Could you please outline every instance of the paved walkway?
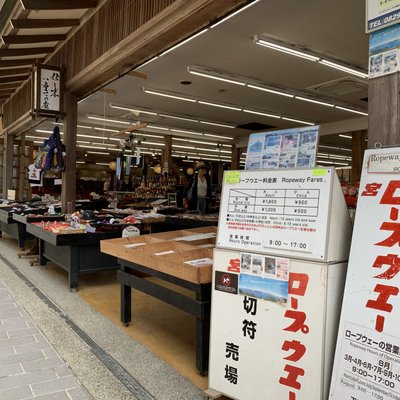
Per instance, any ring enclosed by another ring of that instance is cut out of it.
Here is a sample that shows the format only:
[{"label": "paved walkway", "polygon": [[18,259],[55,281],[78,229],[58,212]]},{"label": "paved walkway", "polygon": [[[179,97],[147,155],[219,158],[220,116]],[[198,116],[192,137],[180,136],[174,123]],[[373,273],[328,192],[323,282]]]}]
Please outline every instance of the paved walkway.
[{"label": "paved walkway", "polygon": [[88,400],[92,399],[83,388],[63,361],[58,355],[24,310],[17,304],[7,287],[0,280],[0,400],[21,400],[25,399],[50,400]]}]

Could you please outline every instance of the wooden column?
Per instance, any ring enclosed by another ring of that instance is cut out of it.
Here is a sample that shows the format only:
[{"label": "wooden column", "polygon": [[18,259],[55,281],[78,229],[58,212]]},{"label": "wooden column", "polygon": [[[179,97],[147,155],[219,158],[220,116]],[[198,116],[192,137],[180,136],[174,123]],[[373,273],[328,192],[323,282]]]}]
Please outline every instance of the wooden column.
[{"label": "wooden column", "polygon": [[238,170],[240,165],[240,148],[236,147],[236,146],[234,143],[232,146],[232,155],[231,170]]},{"label": "wooden column", "polygon": [[14,136],[7,134],[4,137],[4,142],[3,165],[3,197],[7,199],[7,190],[13,189],[13,156]]},{"label": "wooden column", "polygon": [[20,137],[19,157],[18,178],[18,183],[17,198],[20,202],[21,201],[25,200],[24,191],[25,182],[27,179],[27,172],[25,166],[26,162],[25,151],[25,134],[22,134]]},{"label": "wooden column", "polygon": [[368,96],[369,100],[368,135],[368,148],[374,148],[376,144],[380,147],[400,145],[400,73],[397,73],[369,80],[369,87]]},{"label": "wooden column", "polygon": [[64,105],[66,112],[66,116],[64,120],[63,130],[64,134],[64,143],[66,147],[66,157],[65,170],[62,175],[62,189],[61,194],[62,208],[63,212],[67,212],[67,203],[72,201],[73,209],[75,211],[76,191],[76,153],[77,107],[77,96],[73,93],[66,91]]},{"label": "wooden column", "polygon": [[165,139],[165,147],[163,152],[162,163],[162,171],[171,174],[172,172],[172,136],[166,134]]},{"label": "wooden column", "polygon": [[362,165],[364,154],[366,147],[366,141],[367,131],[357,131],[352,133],[352,162],[351,179],[351,183],[355,183],[360,181]]}]

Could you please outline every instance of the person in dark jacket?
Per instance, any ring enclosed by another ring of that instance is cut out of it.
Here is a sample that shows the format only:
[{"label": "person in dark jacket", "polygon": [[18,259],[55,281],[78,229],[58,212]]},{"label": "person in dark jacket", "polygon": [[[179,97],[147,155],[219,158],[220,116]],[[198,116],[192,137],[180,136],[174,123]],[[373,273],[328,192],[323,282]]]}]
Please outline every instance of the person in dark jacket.
[{"label": "person in dark jacket", "polygon": [[183,202],[184,206],[190,210],[195,210],[201,213],[205,213],[207,211],[208,207],[211,197],[211,182],[207,167],[203,162],[199,162],[196,167],[197,174],[192,178],[187,186],[184,191],[183,196]]}]

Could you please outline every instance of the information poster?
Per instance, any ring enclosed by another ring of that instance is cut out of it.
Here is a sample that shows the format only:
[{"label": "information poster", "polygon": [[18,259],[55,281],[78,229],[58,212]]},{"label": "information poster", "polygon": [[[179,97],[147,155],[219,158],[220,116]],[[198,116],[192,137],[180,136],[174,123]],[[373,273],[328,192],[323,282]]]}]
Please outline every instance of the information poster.
[{"label": "information poster", "polygon": [[370,37],[369,52],[370,53],[369,60],[369,78],[373,78],[394,73],[400,71],[400,25],[395,25],[388,28],[375,32],[371,33]]},{"label": "information poster", "polygon": [[245,252],[265,253],[309,259],[321,261],[325,259],[325,253],[328,224],[330,194],[332,189],[332,177],[335,171],[330,168],[320,168],[316,169],[303,169],[256,171],[226,171],[224,175],[224,183],[222,191],[217,242],[218,247],[235,249]]},{"label": "information poster", "polygon": [[[258,268],[265,256],[218,249],[214,251],[214,279],[212,298],[209,382],[210,387],[232,398],[241,400],[274,399],[321,400],[324,386],[324,353],[325,321],[324,301],[326,297],[327,279],[327,268],[322,264],[276,258],[272,258],[264,263],[267,269]],[[276,286],[269,287],[268,292],[273,293],[276,299],[264,298],[258,291],[247,294],[247,286],[252,279],[268,279],[266,272],[275,277]],[[280,262],[282,269],[289,273],[286,280],[276,279],[277,269]],[[253,274],[247,275],[251,270],[257,271]],[[286,285],[286,295],[282,288]]]},{"label": "information poster", "polygon": [[352,242],[335,359],[330,395],[331,400],[368,400],[372,399],[387,400],[400,399],[400,275],[400,256],[399,252],[400,238],[400,148],[390,148],[378,150],[369,150],[365,152],[361,182]]},{"label": "information poster", "polygon": [[366,0],[366,23],[367,21],[366,30],[367,33],[372,31],[381,29],[399,22],[400,18],[400,0]]},{"label": "information poster", "polygon": [[297,128],[271,132],[257,133],[250,135],[247,152],[246,163],[246,170],[261,169],[287,168],[306,167],[315,167],[319,126],[311,126],[313,127]]}]

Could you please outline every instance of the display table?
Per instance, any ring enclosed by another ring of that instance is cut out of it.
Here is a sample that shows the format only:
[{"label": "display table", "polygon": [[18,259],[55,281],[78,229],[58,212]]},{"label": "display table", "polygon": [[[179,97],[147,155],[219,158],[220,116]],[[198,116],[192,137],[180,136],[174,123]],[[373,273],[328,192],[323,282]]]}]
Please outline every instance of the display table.
[{"label": "display table", "polygon": [[51,261],[63,269],[68,272],[68,280],[70,289],[74,291],[78,288],[78,279],[80,274],[117,269],[119,268],[116,257],[103,254],[100,251],[100,240],[121,237],[121,232],[78,233],[68,234],[56,234],[44,229],[41,223],[27,223],[26,227],[26,231],[39,239],[39,264],[42,266],[46,265],[47,261]]},{"label": "display table", "polygon": [[[101,241],[101,250],[107,254],[117,256],[121,269],[118,273],[118,280],[121,284],[121,321],[127,326],[131,321],[131,312],[132,288],[139,290],[196,317],[196,366],[202,376],[208,370],[211,293],[212,253],[215,242],[216,229],[211,227],[183,231],[165,232],[160,234],[146,235],[133,238],[125,238]],[[179,292],[179,287],[191,290],[194,294],[193,298]],[[162,284],[166,282],[179,286],[175,290]],[[148,278],[157,278],[158,282]],[[199,260],[205,260],[201,264]]]}]

